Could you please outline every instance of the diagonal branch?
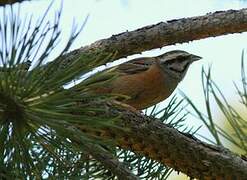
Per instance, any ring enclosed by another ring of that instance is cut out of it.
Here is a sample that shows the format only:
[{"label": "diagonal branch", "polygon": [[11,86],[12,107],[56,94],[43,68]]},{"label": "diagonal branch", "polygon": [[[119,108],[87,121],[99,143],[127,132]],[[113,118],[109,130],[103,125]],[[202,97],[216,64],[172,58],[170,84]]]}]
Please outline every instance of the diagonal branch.
[{"label": "diagonal branch", "polygon": [[79,49],[73,51],[60,58],[64,60],[64,66],[72,64],[74,61],[79,60],[83,61],[82,55],[85,54],[90,56],[97,57],[97,54],[102,53],[108,56],[109,54],[117,52],[116,56],[109,58],[109,62],[110,61],[138,53],[156,48],[160,48],[168,45],[172,45],[177,43],[181,43],[205,38],[212,37],[234,33],[239,33],[247,31],[247,9],[240,9],[242,10],[237,10],[219,11],[214,13],[210,13],[203,16],[199,16],[187,18],[178,19],[159,23],[155,25],[147,26],[133,31],[121,33],[113,36],[107,39],[103,39],[95,42],[88,46],[83,47]]},{"label": "diagonal branch", "polygon": [[108,169],[118,177],[118,179],[132,180],[136,180],[139,178],[133,174],[127,167],[114,156],[109,152],[103,148],[97,145],[91,144],[87,144],[85,145],[84,145],[88,153],[92,155],[93,157],[94,158],[101,163]]},{"label": "diagonal branch", "polygon": [[[117,145],[126,149],[130,149],[135,152],[155,160],[169,166],[178,171],[180,171],[192,177],[200,179],[245,179],[247,176],[247,161],[226,149],[222,147],[207,144],[191,136],[182,133],[173,128],[167,126],[157,119],[152,119],[139,113],[121,108],[108,103],[106,104],[98,104],[97,106],[105,107],[107,109],[103,115],[111,117],[114,116],[119,116],[121,117],[117,124],[124,129],[128,129],[128,132],[117,129],[91,129],[88,132],[106,139],[114,139]],[[85,127],[79,127],[83,132],[87,132],[87,128]]]}]

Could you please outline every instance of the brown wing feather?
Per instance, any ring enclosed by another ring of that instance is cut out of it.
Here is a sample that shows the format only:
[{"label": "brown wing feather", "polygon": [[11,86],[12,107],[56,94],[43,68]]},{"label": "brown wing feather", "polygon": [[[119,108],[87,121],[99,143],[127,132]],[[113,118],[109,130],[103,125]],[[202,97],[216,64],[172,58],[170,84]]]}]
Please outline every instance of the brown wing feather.
[{"label": "brown wing feather", "polygon": [[[90,85],[93,90],[93,92],[100,93],[113,93],[122,94],[128,96],[132,99],[136,98],[142,89],[130,89],[125,87],[129,87],[132,82],[134,79],[133,83],[135,83],[135,77],[133,80],[133,77],[137,74],[145,71],[149,69],[156,61],[156,59],[151,57],[152,58],[138,58],[119,65],[98,73],[95,75],[83,81],[78,86],[81,84],[85,84]],[[125,78],[129,75],[134,75],[131,79],[126,81]],[[115,80],[114,78],[112,79],[113,76],[115,76]]]},{"label": "brown wing feather", "polygon": [[120,73],[129,74],[134,74],[142,72],[148,70],[151,65],[155,63],[155,58],[150,57],[148,58],[139,58],[132,60],[129,61],[125,63],[121,64],[116,67],[116,70],[120,72]]}]

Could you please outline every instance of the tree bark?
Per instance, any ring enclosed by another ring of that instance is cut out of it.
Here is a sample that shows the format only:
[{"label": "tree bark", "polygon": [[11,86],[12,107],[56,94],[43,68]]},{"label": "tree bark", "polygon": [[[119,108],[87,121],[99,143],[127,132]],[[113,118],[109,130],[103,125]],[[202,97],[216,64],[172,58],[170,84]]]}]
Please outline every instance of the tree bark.
[{"label": "tree bark", "polygon": [[240,10],[236,10],[220,11],[213,13],[209,13],[203,16],[198,16],[194,17],[171,20],[166,22],[161,22],[157,24],[144,27],[133,31],[129,31],[114,35],[109,38],[100,40],[93,43],[92,44],[73,51],[67,54],[60,58],[58,58],[59,60],[63,59],[63,64],[62,68],[70,65],[76,60],[80,59],[83,61],[82,55],[87,55],[95,57],[99,54],[105,54],[106,57],[110,54],[115,53],[117,54],[107,60],[111,61],[131,55],[139,53],[156,48],[160,48],[168,45],[172,45],[178,43],[188,42],[193,40],[197,40],[205,38],[212,37],[234,33],[239,33],[247,31],[247,9],[242,9]]},{"label": "tree bark", "polygon": [[223,147],[215,146],[202,142],[191,135],[182,133],[175,129],[167,126],[157,119],[144,116],[138,112],[127,110],[121,107],[108,103],[106,104],[98,104],[97,107],[105,107],[105,114],[101,114],[98,116],[111,117],[116,116],[120,118],[117,124],[121,128],[117,129],[98,129],[98,130],[80,126],[79,129],[86,133],[92,134],[102,138],[114,140],[118,146],[125,149],[129,149],[144,156],[148,157],[166,165],[167,165],[176,170],[184,173],[191,177],[201,179],[209,179],[230,180],[235,179],[239,180],[246,179],[247,175],[247,161],[238,156],[227,149]]}]

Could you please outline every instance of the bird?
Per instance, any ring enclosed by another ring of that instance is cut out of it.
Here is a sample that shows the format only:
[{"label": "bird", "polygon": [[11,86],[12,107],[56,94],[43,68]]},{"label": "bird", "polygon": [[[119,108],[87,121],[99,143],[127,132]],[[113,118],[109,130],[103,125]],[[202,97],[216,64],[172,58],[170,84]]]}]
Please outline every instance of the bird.
[{"label": "bird", "polygon": [[[187,72],[189,67],[193,62],[201,59],[201,57],[181,50],[173,50],[160,55],[155,57],[147,57],[137,58],[121,64],[114,67],[103,72],[103,74],[112,73],[117,73],[116,77],[106,83],[102,83],[102,85],[93,88],[93,92],[97,94],[116,94],[123,95],[127,97],[122,100],[122,102],[138,110],[142,110],[154,105],[168,98],[176,88],[178,84],[182,81],[185,76]],[[94,82],[104,81],[106,78],[100,78]]]}]

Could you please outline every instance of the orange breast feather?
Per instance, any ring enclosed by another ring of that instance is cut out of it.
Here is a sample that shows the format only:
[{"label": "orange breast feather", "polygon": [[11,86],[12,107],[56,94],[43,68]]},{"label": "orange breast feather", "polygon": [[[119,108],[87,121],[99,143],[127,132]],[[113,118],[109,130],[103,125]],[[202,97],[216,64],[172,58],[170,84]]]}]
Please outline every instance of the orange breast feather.
[{"label": "orange breast feather", "polygon": [[128,105],[135,107],[137,109],[144,109],[157,103],[163,100],[169,96],[171,92],[167,92],[165,86],[165,82],[163,73],[160,69],[157,64],[153,64],[147,71],[141,72],[136,74],[124,75],[118,78],[112,82],[112,93],[116,93],[125,95],[129,96],[129,99],[124,103],[130,104]]}]

